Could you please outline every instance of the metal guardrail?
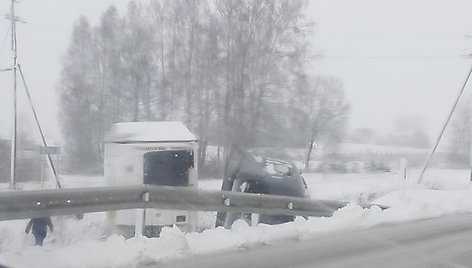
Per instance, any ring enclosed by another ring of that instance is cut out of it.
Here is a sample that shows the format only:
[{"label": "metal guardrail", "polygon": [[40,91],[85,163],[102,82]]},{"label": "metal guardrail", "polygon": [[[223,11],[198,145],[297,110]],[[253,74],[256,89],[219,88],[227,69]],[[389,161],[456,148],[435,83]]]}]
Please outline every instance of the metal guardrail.
[{"label": "metal guardrail", "polygon": [[116,210],[143,208],[170,209],[175,210],[200,211],[243,212],[248,213],[271,214],[280,214],[302,216],[330,216],[338,209],[346,205],[345,202],[308,199],[280,196],[246,193],[204,190],[181,187],[157,186],[144,185],[138,186],[103,187],[63,189],[0,192],[0,220],[24,219],[38,217],[74,214]]},{"label": "metal guardrail", "polygon": [[24,219],[37,217],[63,215],[70,215],[82,213],[127,209],[146,207],[141,195],[145,193],[145,188],[137,186],[129,187],[105,187],[83,188],[40,190],[14,191],[0,192],[0,220],[5,220]]}]

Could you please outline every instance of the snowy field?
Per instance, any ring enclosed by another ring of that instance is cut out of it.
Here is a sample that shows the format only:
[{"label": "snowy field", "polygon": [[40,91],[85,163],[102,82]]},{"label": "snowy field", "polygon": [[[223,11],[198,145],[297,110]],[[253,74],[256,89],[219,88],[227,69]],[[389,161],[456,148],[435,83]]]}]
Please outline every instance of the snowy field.
[{"label": "snowy field", "polygon": [[[416,174],[412,171],[410,180],[403,180],[393,173],[365,174],[304,174],[312,198],[351,201],[351,204],[335,212],[334,216],[327,218],[311,218],[307,220],[298,217],[295,222],[274,226],[261,225],[252,228],[242,221],[237,221],[231,230],[213,229],[215,213],[200,213],[200,228],[205,230],[198,233],[183,233],[177,228],[165,228],[159,238],[134,238],[126,240],[118,235],[104,237],[104,213],[88,213],[82,221],[66,217],[54,217],[55,231],[46,238],[44,247],[34,247],[33,237],[24,233],[27,220],[0,222],[0,264],[16,267],[139,267],[151,264],[158,264],[169,260],[198,254],[213,253],[230,250],[239,250],[253,246],[276,243],[281,241],[310,239],[327,232],[365,228],[384,223],[401,222],[465,212],[472,212],[472,191],[469,187],[470,172],[465,170],[431,170],[426,173],[424,184],[418,186],[415,182]],[[74,176],[63,178],[64,188],[100,186],[104,184],[103,178]],[[221,181],[217,180],[200,181],[200,187],[204,189],[219,189]],[[375,206],[369,209],[363,209],[355,203],[372,202],[391,207],[383,211]],[[39,184],[22,185],[22,189],[34,189],[41,188]],[[51,181],[44,186],[49,187],[54,185]],[[4,190],[8,185],[0,185]]]}]

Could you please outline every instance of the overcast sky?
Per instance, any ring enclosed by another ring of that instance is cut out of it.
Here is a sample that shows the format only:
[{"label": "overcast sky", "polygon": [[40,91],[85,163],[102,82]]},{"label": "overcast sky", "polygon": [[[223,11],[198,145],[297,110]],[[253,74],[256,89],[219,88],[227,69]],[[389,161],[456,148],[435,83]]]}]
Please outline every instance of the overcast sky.
[{"label": "overcast sky", "polygon": [[[314,42],[314,49],[322,52],[325,57],[314,65],[315,73],[336,76],[342,79],[351,110],[350,128],[369,127],[383,133],[390,131],[396,118],[408,115],[423,120],[426,129],[432,136],[436,135],[470,66],[471,60],[461,56],[467,48],[472,47],[472,39],[465,39],[464,34],[472,31],[472,1],[463,0],[312,0],[306,14],[316,22]],[[127,0],[19,0],[17,15],[27,23],[18,23],[18,39],[20,60],[41,120],[49,139],[59,140],[60,134],[57,119],[57,109],[55,89],[60,70],[60,59],[67,47],[72,26],[80,15],[85,15],[95,24],[102,11],[111,4],[116,5],[122,14],[126,11]],[[10,127],[11,93],[11,73],[2,72],[0,76],[0,137],[9,137]],[[2,44],[10,23],[2,15],[9,12],[9,1],[3,0],[0,4],[0,68],[8,67],[11,62],[8,39]],[[20,95],[21,110],[28,111],[24,95]],[[32,114],[24,112],[25,116],[32,123]]]}]

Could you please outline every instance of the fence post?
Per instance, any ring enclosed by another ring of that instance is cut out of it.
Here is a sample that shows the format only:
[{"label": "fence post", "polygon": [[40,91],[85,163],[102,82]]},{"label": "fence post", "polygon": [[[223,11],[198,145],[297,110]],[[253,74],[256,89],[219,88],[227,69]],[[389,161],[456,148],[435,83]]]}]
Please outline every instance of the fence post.
[{"label": "fence post", "polygon": [[407,159],[402,157],[401,159],[400,157],[400,175],[402,179],[407,179],[407,169],[408,163]]}]

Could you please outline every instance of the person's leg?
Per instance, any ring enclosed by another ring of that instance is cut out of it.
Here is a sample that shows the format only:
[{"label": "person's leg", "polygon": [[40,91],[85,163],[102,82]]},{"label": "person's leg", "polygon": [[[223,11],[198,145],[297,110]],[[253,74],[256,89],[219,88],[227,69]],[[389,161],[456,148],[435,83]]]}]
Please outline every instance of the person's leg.
[{"label": "person's leg", "polygon": [[43,246],[43,242],[45,237],[44,235],[38,233],[34,233],[35,241],[35,246]]}]

